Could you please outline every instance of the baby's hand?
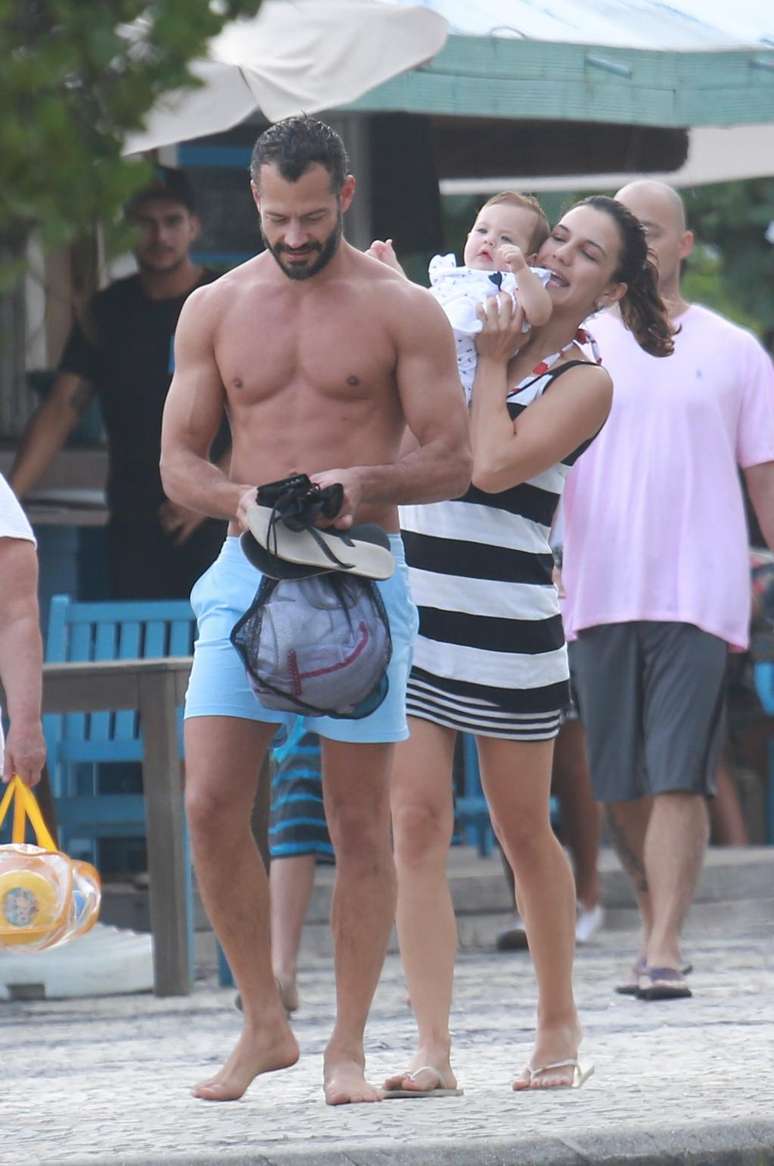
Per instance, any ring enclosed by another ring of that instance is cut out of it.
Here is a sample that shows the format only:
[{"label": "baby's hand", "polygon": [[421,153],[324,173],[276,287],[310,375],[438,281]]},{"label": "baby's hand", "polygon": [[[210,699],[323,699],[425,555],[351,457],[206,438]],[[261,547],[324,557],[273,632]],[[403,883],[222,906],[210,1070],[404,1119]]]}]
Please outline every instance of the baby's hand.
[{"label": "baby's hand", "polygon": [[365,253],[369,256],[381,262],[402,274],[404,273],[395,253],[392,240],[390,239],[384,241],[375,239]]},{"label": "baby's hand", "polygon": [[496,258],[498,263],[498,267],[507,269],[514,273],[518,272],[527,266],[526,260],[522,251],[518,246],[506,243],[499,246],[496,253]]}]

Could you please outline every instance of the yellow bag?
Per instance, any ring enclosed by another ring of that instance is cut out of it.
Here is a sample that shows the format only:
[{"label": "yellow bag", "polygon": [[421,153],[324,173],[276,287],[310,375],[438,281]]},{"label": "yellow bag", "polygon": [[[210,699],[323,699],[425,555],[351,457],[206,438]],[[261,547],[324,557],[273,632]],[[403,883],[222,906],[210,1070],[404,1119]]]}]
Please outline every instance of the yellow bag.
[{"label": "yellow bag", "polygon": [[[12,842],[0,847],[0,950],[19,951],[42,950],[70,940],[88,931],[97,921],[101,898],[100,876],[91,864],[72,859],[58,849],[46,826],[32,790],[16,775],[10,782],[0,803],[0,827],[13,804]],[[25,844],[26,820],[31,823],[38,845]]]}]

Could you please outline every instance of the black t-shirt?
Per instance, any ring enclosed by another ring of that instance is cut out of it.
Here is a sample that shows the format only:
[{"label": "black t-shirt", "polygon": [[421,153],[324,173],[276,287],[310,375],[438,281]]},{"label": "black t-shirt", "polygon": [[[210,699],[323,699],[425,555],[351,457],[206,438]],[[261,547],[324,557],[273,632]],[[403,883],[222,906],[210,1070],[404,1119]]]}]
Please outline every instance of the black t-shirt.
[{"label": "black t-shirt", "polygon": [[[162,413],[174,369],[174,331],[188,292],[172,299],[152,300],[145,294],[138,274],[115,282],[93,298],[83,320],[73,327],[59,365],[59,371],[77,374],[88,380],[95,389],[102,407],[110,457],[107,499],[113,515],[155,512],[164,500],[159,468]],[[215,272],[204,271],[196,287],[216,279]]]}]

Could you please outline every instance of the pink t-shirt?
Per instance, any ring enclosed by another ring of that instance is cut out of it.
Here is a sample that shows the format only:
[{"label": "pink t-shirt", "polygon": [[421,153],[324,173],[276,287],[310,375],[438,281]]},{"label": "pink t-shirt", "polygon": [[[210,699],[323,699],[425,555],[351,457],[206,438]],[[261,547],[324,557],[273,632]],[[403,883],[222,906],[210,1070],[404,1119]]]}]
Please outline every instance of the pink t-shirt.
[{"label": "pink t-shirt", "polygon": [[613,312],[594,319],[592,329],[614,383],[613,407],[602,432],[569,474],[564,497],[564,623],[569,640],[580,630],[602,624],[643,620],[691,622],[740,650],[747,646],[750,609],[750,585],[747,532],[738,469],[774,460],[774,371],[770,358],[751,334],[704,307],[693,304],[676,322],[681,326],[672,357],[656,358],[644,353]]}]

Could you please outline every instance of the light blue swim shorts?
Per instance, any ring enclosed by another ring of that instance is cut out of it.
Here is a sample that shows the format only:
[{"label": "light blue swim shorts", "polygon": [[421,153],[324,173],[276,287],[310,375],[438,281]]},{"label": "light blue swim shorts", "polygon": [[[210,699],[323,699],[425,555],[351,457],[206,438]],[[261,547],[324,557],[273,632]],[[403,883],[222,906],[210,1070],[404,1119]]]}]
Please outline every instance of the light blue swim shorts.
[{"label": "light blue swim shorts", "polygon": [[[197,580],[191,593],[191,603],[198,623],[198,637],[194,650],[194,660],[186,697],[185,717],[224,716],[288,725],[295,719],[295,713],[265,708],[251,689],[242,663],[230,640],[231,629],[253,601],[263,576],[243,554],[238,536],[228,536],[216,562]],[[406,687],[418,625],[418,614],[410,596],[403,545],[399,534],[390,534],[390,547],[398,565],[391,579],[376,583],[388,614],[392,640],[392,656],[388,671],[389,691],[383,703],[370,716],[357,720],[314,717],[304,718],[307,730],[333,740],[357,743],[387,743],[406,739],[409,735],[406,717]]]}]

